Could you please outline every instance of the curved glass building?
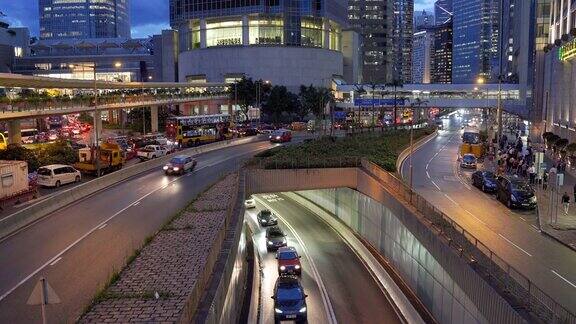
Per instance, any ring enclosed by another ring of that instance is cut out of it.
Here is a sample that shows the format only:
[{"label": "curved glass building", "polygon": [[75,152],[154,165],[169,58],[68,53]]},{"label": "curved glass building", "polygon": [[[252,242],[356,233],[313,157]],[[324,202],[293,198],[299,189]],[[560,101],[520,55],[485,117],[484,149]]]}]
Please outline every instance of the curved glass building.
[{"label": "curved glass building", "polygon": [[[301,68],[314,69],[304,74],[311,76],[313,72],[318,72],[313,80],[307,80],[308,85],[332,77],[332,74],[342,74],[342,29],[347,25],[347,0],[170,0],[170,21],[173,29],[178,30],[179,36],[179,77],[181,81],[205,80],[212,82],[223,81],[227,76],[242,75],[274,81],[279,84],[294,85],[287,74],[292,74],[297,71],[302,72]],[[291,68],[292,72],[280,69],[278,65]],[[318,66],[314,67],[310,60],[315,61]],[[336,69],[328,67],[333,64]],[[263,71],[264,67],[269,71]]]},{"label": "curved glass building", "polygon": [[130,38],[129,0],[39,0],[40,30],[40,39],[68,39],[72,38],[77,39],[100,38]]}]

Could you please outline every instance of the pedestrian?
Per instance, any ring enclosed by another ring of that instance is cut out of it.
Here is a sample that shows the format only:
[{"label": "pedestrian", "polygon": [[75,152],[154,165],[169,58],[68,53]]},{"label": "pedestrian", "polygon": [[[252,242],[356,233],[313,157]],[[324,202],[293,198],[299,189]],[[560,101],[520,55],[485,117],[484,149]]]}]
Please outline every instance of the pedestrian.
[{"label": "pedestrian", "polygon": [[574,192],[574,200],[576,204],[576,183],[575,183],[573,188]]},{"label": "pedestrian", "polygon": [[[536,171],[534,165],[532,165],[528,168],[529,180],[530,184],[534,184],[535,183]],[[575,185],[575,201],[576,199],[576,183]]]},{"label": "pedestrian", "polygon": [[565,191],[562,197],[562,202],[564,209],[565,214],[568,214],[569,208],[569,202],[570,200],[568,195]]},{"label": "pedestrian", "polygon": [[543,190],[547,190],[548,173],[549,172],[544,172],[543,176],[542,181]]}]

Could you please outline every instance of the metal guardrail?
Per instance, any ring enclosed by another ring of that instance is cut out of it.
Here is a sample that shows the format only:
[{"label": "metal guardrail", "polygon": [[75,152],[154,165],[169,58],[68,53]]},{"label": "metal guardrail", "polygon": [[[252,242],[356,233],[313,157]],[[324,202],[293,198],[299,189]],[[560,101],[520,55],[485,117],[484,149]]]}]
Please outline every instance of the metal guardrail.
[{"label": "metal guardrail", "polygon": [[519,271],[506,262],[486,245],[448,216],[439,210],[421,196],[412,190],[402,181],[392,174],[385,171],[367,160],[362,160],[362,168],[377,179],[392,192],[410,204],[419,211],[430,224],[450,245],[457,250],[460,256],[466,259],[473,269],[482,275],[494,286],[513,300],[515,309],[534,316],[546,323],[576,323],[576,316],[557,302],[538,287]]}]

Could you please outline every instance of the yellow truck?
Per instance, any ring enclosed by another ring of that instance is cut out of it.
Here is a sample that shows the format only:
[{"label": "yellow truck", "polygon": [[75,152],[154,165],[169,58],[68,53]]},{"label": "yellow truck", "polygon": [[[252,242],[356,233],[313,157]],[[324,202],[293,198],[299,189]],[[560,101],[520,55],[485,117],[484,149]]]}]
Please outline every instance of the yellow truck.
[{"label": "yellow truck", "polygon": [[484,153],[484,148],[482,143],[480,139],[480,134],[478,130],[472,129],[468,129],[463,132],[462,138],[462,143],[460,149],[460,156],[464,156],[466,154],[474,154],[478,158],[482,157]]},{"label": "yellow truck", "polygon": [[121,148],[118,144],[104,142],[97,149],[93,148],[83,148],[79,150],[79,162],[73,164],[75,168],[83,173],[96,175],[99,169],[99,176],[118,170],[120,170],[125,162]]}]

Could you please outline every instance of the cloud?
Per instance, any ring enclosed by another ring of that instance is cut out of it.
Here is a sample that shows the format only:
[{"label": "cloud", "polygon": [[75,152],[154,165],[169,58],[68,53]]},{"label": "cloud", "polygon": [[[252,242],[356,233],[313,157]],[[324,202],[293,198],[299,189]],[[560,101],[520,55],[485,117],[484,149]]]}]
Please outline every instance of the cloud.
[{"label": "cloud", "polygon": [[132,26],[131,31],[131,36],[134,38],[145,38],[152,35],[156,34],[160,34],[162,30],[166,29],[170,29],[169,23],[165,22],[167,23],[151,24],[145,24],[137,26]]}]

